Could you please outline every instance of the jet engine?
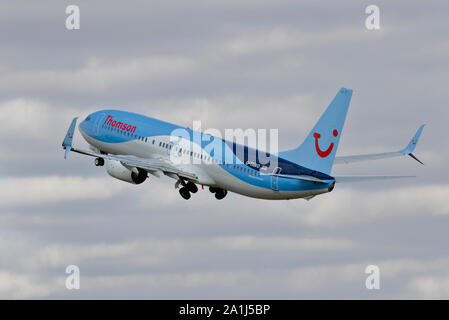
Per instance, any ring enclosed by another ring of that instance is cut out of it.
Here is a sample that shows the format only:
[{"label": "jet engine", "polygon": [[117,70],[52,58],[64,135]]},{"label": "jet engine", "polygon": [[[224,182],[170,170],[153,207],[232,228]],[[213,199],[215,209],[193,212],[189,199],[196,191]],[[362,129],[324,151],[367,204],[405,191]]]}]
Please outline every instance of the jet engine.
[{"label": "jet engine", "polygon": [[147,172],[144,170],[138,168],[136,169],[138,173],[135,172],[122,165],[121,161],[111,160],[106,160],[106,170],[109,175],[115,178],[129,183],[136,184],[141,184],[146,180],[147,176]]}]

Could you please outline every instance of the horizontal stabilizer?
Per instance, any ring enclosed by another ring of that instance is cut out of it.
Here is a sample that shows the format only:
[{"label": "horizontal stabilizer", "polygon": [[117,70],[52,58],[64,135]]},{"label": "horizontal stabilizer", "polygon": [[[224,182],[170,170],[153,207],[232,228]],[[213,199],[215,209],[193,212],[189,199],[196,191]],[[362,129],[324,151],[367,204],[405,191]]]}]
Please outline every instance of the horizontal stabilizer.
[{"label": "horizontal stabilizer", "polygon": [[394,179],[409,178],[413,178],[416,176],[340,176],[335,177],[335,179],[336,183],[340,183],[361,182],[366,182],[380,180],[389,180]]}]

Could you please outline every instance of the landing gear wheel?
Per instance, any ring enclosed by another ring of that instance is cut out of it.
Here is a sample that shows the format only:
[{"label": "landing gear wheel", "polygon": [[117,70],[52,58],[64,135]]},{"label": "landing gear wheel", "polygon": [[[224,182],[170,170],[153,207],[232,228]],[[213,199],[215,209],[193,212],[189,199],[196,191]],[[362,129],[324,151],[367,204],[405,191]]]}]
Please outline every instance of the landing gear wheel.
[{"label": "landing gear wheel", "polygon": [[218,189],[214,187],[210,187],[209,190],[211,193],[215,193],[219,190]]},{"label": "landing gear wheel", "polygon": [[95,158],[94,162],[95,166],[103,166],[104,164],[104,159],[102,158]]},{"label": "landing gear wheel", "polygon": [[215,198],[218,200],[220,200],[224,198],[227,194],[227,190],[224,190],[222,189],[215,192]]},{"label": "landing gear wheel", "polygon": [[185,199],[187,200],[190,199],[191,195],[188,189],[184,187],[182,187],[179,191],[180,195]]},{"label": "landing gear wheel", "polygon": [[198,187],[192,182],[188,182],[185,186],[185,188],[189,189],[187,190],[190,191],[192,193],[196,193],[198,191]]}]

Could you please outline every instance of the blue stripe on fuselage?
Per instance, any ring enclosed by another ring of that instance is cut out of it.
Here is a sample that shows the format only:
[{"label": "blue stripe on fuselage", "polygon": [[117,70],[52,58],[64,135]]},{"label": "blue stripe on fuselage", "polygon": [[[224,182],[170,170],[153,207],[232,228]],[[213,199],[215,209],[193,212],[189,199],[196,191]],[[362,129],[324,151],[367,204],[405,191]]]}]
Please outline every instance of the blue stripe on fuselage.
[{"label": "blue stripe on fuselage", "polygon": [[[231,142],[183,127],[135,113],[118,110],[102,110],[89,115],[80,125],[80,129],[86,134],[97,140],[107,143],[120,143],[127,142],[141,138],[153,138],[159,136],[177,136],[176,130],[181,130],[188,135],[187,139],[201,145],[202,149],[213,159],[222,163],[233,163],[230,167],[223,165],[219,166],[235,177],[247,183],[261,187],[271,189],[271,176],[262,174],[258,176],[248,174],[248,170],[260,171],[263,166],[269,167],[271,163],[266,164],[260,161],[259,153],[264,155],[264,159],[270,159],[277,162],[277,167],[281,168],[281,173],[288,175],[308,175],[323,180],[334,180],[331,176],[301,166],[268,153]],[[295,179],[279,178],[278,186],[280,191],[311,189],[322,189],[324,184],[319,184],[309,181]],[[231,151],[223,154],[215,154],[215,150],[226,150]],[[248,160],[252,161],[251,165],[247,165]],[[256,156],[250,158],[250,154]],[[120,128],[116,127],[121,123]]]}]

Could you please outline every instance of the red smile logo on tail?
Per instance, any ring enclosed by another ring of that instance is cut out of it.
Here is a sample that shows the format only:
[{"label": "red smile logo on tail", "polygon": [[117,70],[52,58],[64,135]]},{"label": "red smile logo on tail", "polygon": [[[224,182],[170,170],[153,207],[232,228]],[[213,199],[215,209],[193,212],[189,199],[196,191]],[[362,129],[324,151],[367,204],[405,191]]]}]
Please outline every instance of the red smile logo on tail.
[{"label": "red smile logo on tail", "polygon": [[[321,136],[321,134],[316,132],[312,135],[315,139],[315,147],[318,155],[323,158],[327,157],[332,151],[334,146],[334,145],[333,141],[329,146],[327,150],[323,151],[320,148],[318,142],[318,140]],[[335,129],[334,128],[333,133],[334,137],[337,137],[338,135],[338,131]]]}]

